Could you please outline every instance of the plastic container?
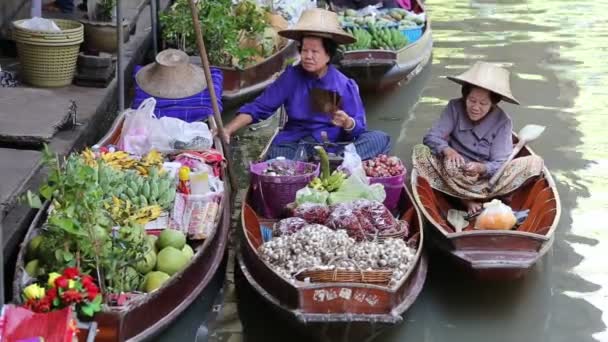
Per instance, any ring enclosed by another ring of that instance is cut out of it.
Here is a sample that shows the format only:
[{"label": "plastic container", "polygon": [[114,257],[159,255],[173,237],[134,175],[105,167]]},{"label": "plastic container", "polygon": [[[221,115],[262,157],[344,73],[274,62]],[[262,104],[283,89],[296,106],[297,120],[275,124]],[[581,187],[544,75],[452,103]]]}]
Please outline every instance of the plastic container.
[{"label": "plastic container", "polygon": [[378,183],[383,185],[386,193],[386,197],[383,203],[390,211],[394,211],[397,207],[400,199],[407,176],[407,170],[404,170],[404,173],[401,175],[392,176],[388,177],[369,177],[370,184],[374,184]]},{"label": "plastic container", "polygon": [[296,192],[306,186],[315,177],[319,175],[319,165],[296,161],[286,160],[283,162],[292,163],[299,174],[295,176],[270,176],[262,174],[267,168],[268,162],[255,163],[250,165],[250,182],[254,202],[254,206],[257,212],[262,213],[267,218],[279,218],[286,205],[295,201]]},{"label": "plastic container", "polygon": [[408,45],[413,43],[420,39],[421,35],[422,37],[422,33],[423,25],[419,27],[411,28],[400,30],[402,34],[406,36],[408,40]]}]

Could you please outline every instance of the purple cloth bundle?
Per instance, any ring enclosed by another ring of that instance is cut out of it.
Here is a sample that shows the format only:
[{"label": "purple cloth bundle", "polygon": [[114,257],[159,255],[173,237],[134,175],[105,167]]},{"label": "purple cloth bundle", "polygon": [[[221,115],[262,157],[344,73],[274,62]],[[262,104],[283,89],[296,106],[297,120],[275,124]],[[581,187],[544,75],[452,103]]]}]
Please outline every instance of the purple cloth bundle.
[{"label": "purple cloth bundle", "polygon": [[[192,96],[180,99],[168,99],[155,97],[156,101],[156,107],[154,111],[155,115],[159,118],[164,116],[177,118],[187,122],[191,122],[204,120],[209,116],[213,115],[213,109],[209,90],[206,89],[201,92]],[[221,113],[222,105],[221,99],[223,87],[223,75],[220,69],[211,67],[211,73],[213,84],[218,101],[218,106]],[[135,81],[135,95],[132,106],[133,109],[137,109],[144,100],[152,96],[148,94],[137,85]],[[143,66],[136,65],[134,71],[133,78]]]}]

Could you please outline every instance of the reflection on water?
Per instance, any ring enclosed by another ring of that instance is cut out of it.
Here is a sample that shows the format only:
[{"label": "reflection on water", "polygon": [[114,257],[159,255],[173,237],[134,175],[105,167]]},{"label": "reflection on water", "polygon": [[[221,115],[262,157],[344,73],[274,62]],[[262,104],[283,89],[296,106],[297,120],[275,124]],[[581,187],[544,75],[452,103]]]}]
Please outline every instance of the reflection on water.
[{"label": "reflection on water", "polygon": [[[377,341],[608,341],[608,270],[604,261],[608,253],[608,233],[603,223],[608,203],[608,129],[602,125],[608,103],[608,69],[605,65],[608,58],[608,23],[603,14],[608,12],[608,1],[556,0],[507,0],[497,1],[427,0],[435,44],[433,62],[413,82],[388,94],[372,94],[364,96],[370,128],[386,130],[394,138],[393,152],[410,164],[412,146],[420,142],[449,99],[459,96],[460,88],[442,76],[461,73],[478,59],[499,63],[513,70],[512,84],[513,92],[523,105],[502,104],[503,108],[513,116],[516,129],[530,123],[548,126],[543,136],[533,143],[533,149],[542,156],[555,177],[561,198],[562,214],[553,248],[538,266],[525,278],[511,283],[479,283],[456,271],[439,255],[432,255],[426,287],[418,300],[405,316],[405,322],[381,335]],[[244,300],[243,321],[255,322],[262,339],[249,335],[247,340],[269,340],[272,331],[280,330],[282,323],[270,317],[259,317],[261,302],[251,305]],[[285,338],[295,341],[296,335],[287,328]]]},{"label": "reflection on water", "polygon": [[388,113],[403,111],[400,132],[391,132],[395,142],[394,152],[409,162],[412,146],[420,141],[447,101],[459,95],[459,88],[441,76],[460,73],[478,59],[499,63],[513,70],[512,86],[515,96],[522,102],[522,106],[502,105],[513,117],[516,129],[530,122],[549,127],[541,139],[533,143],[534,150],[542,155],[556,179],[562,200],[562,217],[553,249],[531,275],[513,284],[479,284],[453,271],[440,256],[432,255],[429,280],[423,294],[407,315],[407,323],[386,333],[379,341],[415,340],[438,341],[607,341],[608,299],[608,271],[603,261],[608,253],[608,235],[605,224],[601,223],[608,205],[608,133],[602,122],[608,102],[608,69],[605,65],[608,54],[608,21],[598,14],[608,11],[608,1],[587,2],[568,0],[459,1],[429,0],[427,4],[432,21],[435,46],[432,66],[427,81],[422,77],[406,87],[384,98],[382,103],[369,106],[370,126],[395,131],[394,122],[385,123],[380,119]]}]

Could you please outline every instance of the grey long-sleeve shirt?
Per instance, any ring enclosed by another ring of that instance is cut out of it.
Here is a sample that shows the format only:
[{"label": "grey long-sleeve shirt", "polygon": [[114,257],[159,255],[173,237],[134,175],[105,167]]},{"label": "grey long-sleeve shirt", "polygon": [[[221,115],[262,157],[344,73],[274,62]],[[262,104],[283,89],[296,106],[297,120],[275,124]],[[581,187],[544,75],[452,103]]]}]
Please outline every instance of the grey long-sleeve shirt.
[{"label": "grey long-sleeve shirt", "polygon": [[507,159],[513,150],[512,135],[512,122],[510,118],[498,105],[484,118],[477,125],[467,117],[464,100],[460,98],[449,101],[440,118],[433,125],[423,139],[423,143],[432,149],[434,154],[442,157],[442,152],[447,146],[451,147],[463,156],[466,161],[472,161],[484,163],[487,169],[486,177],[491,177],[500,167],[503,162]]}]

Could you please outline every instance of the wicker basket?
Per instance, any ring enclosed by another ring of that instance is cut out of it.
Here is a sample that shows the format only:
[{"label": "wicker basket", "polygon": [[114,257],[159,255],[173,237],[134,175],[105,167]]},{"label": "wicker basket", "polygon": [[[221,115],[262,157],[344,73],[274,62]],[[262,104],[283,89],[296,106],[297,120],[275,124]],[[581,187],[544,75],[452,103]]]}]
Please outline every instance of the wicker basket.
[{"label": "wicker basket", "polygon": [[13,21],[13,38],[16,43],[20,62],[22,66],[23,78],[25,82],[38,87],[61,87],[71,84],[75,71],[80,45],[84,39],[83,25],[77,21],[54,19],[55,23],[61,28],[61,32],[40,31],[25,29],[19,25],[25,20]]},{"label": "wicker basket", "polygon": [[363,283],[387,285],[390,281],[394,270],[373,270],[371,271],[359,269],[357,265],[350,260],[342,260],[351,262],[357,269],[355,271],[336,268],[332,270],[305,270],[296,275],[296,279],[303,281],[308,277],[310,282],[316,282],[327,283],[336,282],[341,283],[345,282],[356,283]]}]

